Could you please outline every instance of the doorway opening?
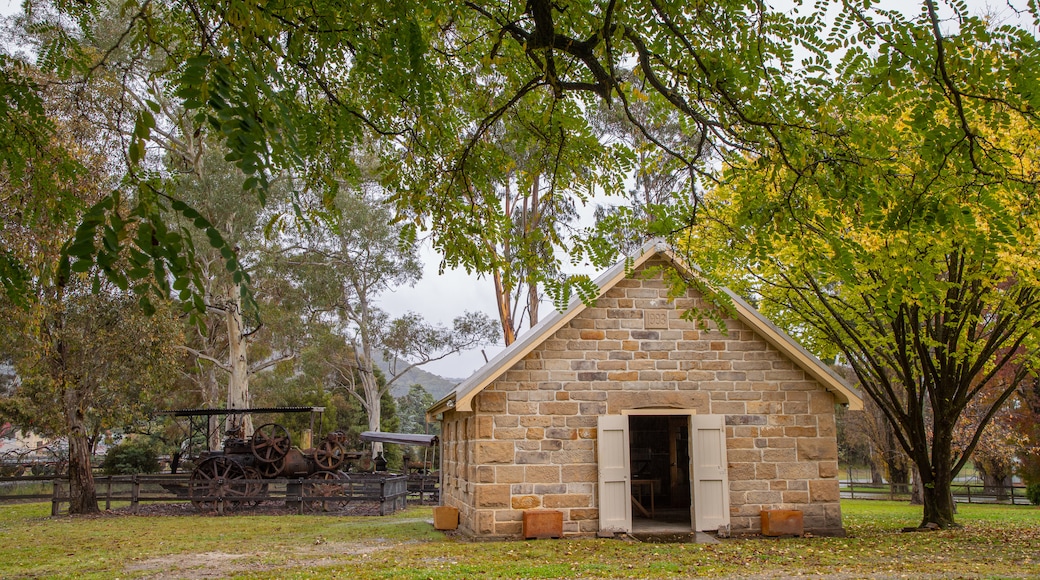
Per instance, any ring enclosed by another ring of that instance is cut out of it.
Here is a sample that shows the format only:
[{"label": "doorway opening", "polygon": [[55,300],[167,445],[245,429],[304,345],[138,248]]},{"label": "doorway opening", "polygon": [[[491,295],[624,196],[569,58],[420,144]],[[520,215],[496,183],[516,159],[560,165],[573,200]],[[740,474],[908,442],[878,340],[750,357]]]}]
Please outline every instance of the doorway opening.
[{"label": "doorway opening", "polygon": [[670,531],[690,531],[692,527],[691,518],[691,485],[689,449],[690,419],[689,415],[630,415],[629,420],[630,473],[633,531],[651,528],[676,528]]}]

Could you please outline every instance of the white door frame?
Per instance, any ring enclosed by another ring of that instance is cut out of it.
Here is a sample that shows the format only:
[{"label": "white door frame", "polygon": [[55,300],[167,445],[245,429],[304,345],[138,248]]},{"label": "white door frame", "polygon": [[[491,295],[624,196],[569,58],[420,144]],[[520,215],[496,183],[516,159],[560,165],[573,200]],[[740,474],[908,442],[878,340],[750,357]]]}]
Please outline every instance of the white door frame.
[{"label": "white door frame", "polygon": [[728,466],[726,455],[725,415],[699,415],[692,409],[659,408],[623,409],[619,415],[604,415],[599,417],[598,454],[600,532],[630,533],[632,528],[631,485],[631,464],[629,448],[629,416],[689,416],[689,467],[691,502],[691,528],[696,531],[715,530],[721,525],[729,524],[729,499]]}]

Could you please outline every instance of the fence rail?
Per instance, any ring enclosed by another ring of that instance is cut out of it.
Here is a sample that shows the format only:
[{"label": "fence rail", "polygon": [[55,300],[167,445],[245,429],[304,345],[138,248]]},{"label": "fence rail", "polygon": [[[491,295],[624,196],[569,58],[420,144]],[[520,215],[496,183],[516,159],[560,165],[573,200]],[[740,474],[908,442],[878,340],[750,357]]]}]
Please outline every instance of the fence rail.
[{"label": "fence rail", "polygon": [[[338,479],[280,478],[276,479],[235,479],[192,488],[189,474],[142,474],[117,476],[95,476],[95,487],[98,500],[107,510],[115,503],[128,503],[134,509],[144,502],[194,502],[204,509],[214,509],[221,513],[238,506],[263,502],[282,502],[302,513],[306,511],[335,511],[352,501],[379,502],[379,515],[387,515],[405,507],[409,492],[408,477],[403,475],[354,474]],[[0,504],[36,500],[51,500],[53,515],[60,515],[63,505],[69,503],[69,481],[65,476],[0,477]]]},{"label": "fence rail", "polygon": [[[1021,485],[1010,485],[1003,488],[1003,492],[998,488],[981,484],[955,483],[951,489],[955,503],[998,503],[1016,505],[1029,505],[1030,503],[1026,495],[1026,487]],[[890,484],[886,483],[876,484],[868,482],[849,480],[841,480],[840,485],[841,497],[845,499],[872,499],[909,500],[911,495],[910,485]]]}]

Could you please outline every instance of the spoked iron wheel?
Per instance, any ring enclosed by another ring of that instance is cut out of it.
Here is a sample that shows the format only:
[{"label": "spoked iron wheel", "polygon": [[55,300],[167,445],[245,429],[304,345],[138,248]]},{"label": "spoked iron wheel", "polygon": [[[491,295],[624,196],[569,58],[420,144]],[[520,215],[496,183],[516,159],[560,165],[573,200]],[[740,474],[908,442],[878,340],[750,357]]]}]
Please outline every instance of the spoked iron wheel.
[{"label": "spoked iron wheel", "polygon": [[265,479],[262,473],[254,467],[244,467],[245,480],[250,480],[245,483],[245,496],[252,498],[246,501],[254,505],[258,505],[264,501],[262,498],[267,496],[268,488],[268,484],[260,480]]},{"label": "spoked iron wheel", "polygon": [[309,476],[307,481],[304,485],[304,494],[310,498],[305,503],[305,508],[310,511],[338,511],[344,508],[349,502],[349,498],[343,497],[349,490],[348,484],[344,481],[350,479],[344,472],[320,471]]},{"label": "spoked iron wheel", "polygon": [[272,479],[278,477],[282,472],[284,465],[284,458],[271,462],[259,463],[256,468],[264,479]]},{"label": "spoked iron wheel", "polygon": [[314,451],[314,461],[323,471],[335,471],[341,466],[346,456],[346,448],[340,443],[330,439],[325,439]]},{"label": "spoked iron wheel", "polygon": [[282,460],[290,450],[291,446],[290,436],[286,428],[273,422],[261,426],[254,431],[250,445],[254,456],[263,463],[272,463]]},{"label": "spoked iron wheel", "polygon": [[193,471],[189,479],[189,497],[196,508],[205,510],[217,508],[221,503],[228,506],[234,506],[241,502],[240,498],[246,495],[247,487],[243,481],[246,477],[245,471],[239,464],[226,457],[220,456],[209,458],[200,463]]}]

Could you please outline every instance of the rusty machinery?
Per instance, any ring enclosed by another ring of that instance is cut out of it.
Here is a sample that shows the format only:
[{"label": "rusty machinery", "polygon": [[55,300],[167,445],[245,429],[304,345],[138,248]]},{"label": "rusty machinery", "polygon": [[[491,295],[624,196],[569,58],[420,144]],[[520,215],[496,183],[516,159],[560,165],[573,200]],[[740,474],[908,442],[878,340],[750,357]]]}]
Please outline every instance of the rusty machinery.
[{"label": "rusty machinery", "polygon": [[[360,453],[350,452],[345,448],[346,436],[341,430],[327,434],[314,448],[302,449],[293,445],[288,429],[276,423],[267,423],[255,429],[250,437],[242,437],[241,427],[231,429],[225,438],[222,451],[203,451],[197,457],[197,463],[189,478],[188,491],[193,505],[201,509],[223,508],[224,504],[260,503],[267,494],[268,480],[278,478],[308,479],[301,492],[312,499],[306,507],[336,508],[346,500],[320,499],[342,497],[344,490],[343,480],[349,479],[345,472],[348,461],[360,457]],[[311,412],[313,417],[323,411],[322,407],[282,407],[258,409],[192,409],[163,413],[189,418],[192,441],[204,432],[208,441],[210,425],[209,418],[215,415],[242,415],[251,413],[292,412]]]}]

